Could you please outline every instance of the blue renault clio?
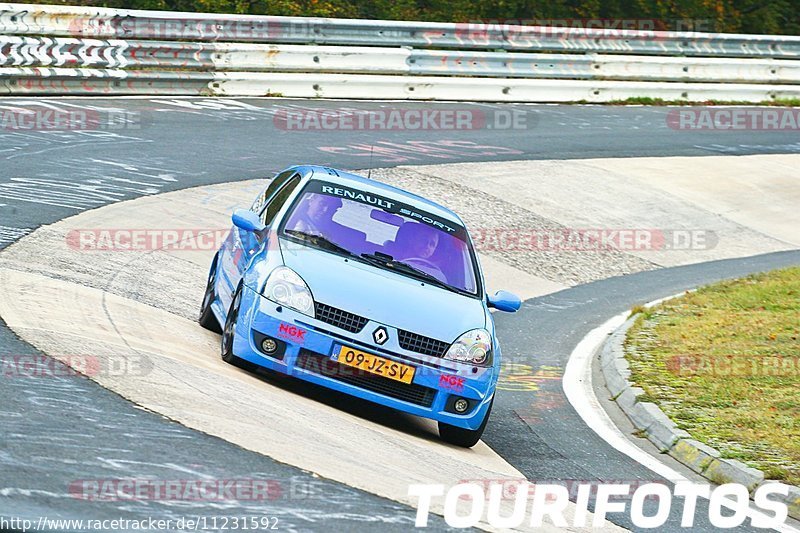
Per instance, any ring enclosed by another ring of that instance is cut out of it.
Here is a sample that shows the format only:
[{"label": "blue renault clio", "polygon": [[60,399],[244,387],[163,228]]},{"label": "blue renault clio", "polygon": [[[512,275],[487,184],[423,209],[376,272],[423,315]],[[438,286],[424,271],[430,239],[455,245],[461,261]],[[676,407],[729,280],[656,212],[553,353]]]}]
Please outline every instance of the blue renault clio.
[{"label": "blue renault clio", "polygon": [[427,199],[370,179],[326,167],[296,166],[279,173],[248,208],[234,211],[232,230],[212,261],[198,322],[205,328],[222,333],[222,360],[245,369],[266,368],[402,411],[436,420],[442,440],[469,448],[478,442],[485,428],[493,402],[501,356],[490,308],[511,312],[520,309],[520,299],[504,290],[488,297],[478,258],[463,222],[455,213]]}]

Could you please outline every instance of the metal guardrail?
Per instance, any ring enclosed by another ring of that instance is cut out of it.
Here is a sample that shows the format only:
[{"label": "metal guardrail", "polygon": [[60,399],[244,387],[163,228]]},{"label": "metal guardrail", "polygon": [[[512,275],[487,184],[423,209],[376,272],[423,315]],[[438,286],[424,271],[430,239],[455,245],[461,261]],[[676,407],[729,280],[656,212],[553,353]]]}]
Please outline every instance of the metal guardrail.
[{"label": "metal guardrail", "polygon": [[[800,58],[800,37],[654,32],[627,30],[579,30],[558,28],[203,14],[0,3],[0,92],[60,94],[238,94],[360,98],[451,99],[518,101],[605,101],[637,96],[659,97],[674,100],[718,99],[755,101],[800,97]],[[432,89],[421,83],[423,79],[447,90]]]},{"label": "metal guardrail", "polygon": [[325,74],[254,72],[173,72],[54,68],[15,68],[0,68],[0,93],[13,94],[161,95],[278,96],[349,99],[356,98],[398,100],[447,100],[505,102],[608,102],[645,95],[666,100],[706,101],[715,100],[762,102],[768,100],[798,97],[798,86],[776,85],[679,83],[535,79],[496,79],[490,78]]},{"label": "metal guardrail", "polygon": [[160,41],[108,40],[7,36],[0,36],[0,66],[107,68],[160,68],[217,71],[256,71],[326,73],[371,73],[440,76],[468,76],[506,78],[589,79],[739,83],[763,83],[800,84],[800,61],[763,59],[685,58],[583,54],[504,53],[465,51],[418,50],[405,48],[348,47],[230,43],[189,43]]}]

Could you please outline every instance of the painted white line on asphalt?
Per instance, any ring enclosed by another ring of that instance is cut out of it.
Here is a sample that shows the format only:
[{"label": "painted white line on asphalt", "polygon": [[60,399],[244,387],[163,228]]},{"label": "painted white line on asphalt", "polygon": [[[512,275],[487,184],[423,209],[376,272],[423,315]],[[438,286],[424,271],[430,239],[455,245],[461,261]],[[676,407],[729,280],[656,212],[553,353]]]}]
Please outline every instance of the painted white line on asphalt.
[{"label": "painted white line on asphalt", "polygon": [[[657,459],[634,444],[620,431],[600,404],[594,392],[592,381],[592,358],[605,339],[628,319],[630,311],[626,311],[613,317],[598,327],[590,331],[578,344],[571,353],[565,369],[562,384],[567,399],[587,426],[611,446],[653,472],[673,483],[685,481],[690,481],[685,476]],[[775,530],[784,533],[800,533],[800,530],[786,524]],[[747,516],[751,519],[755,516],[769,516],[751,507]],[[676,296],[670,296],[647,303],[644,307],[650,307]],[[729,509],[735,509],[736,503],[731,500],[722,500]]]},{"label": "painted white line on asphalt", "polygon": [[584,337],[572,352],[566,366],[563,379],[563,387],[567,398],[586,424],[599,436],[614,448],[671,482],[686,481],[686,477],[659,461],[629,441],[616,426],[602,407],[593,392],[591,370],[591,362],[592,356],[608,335],[622,325],[630,313],[626,311],[610,319]]}]

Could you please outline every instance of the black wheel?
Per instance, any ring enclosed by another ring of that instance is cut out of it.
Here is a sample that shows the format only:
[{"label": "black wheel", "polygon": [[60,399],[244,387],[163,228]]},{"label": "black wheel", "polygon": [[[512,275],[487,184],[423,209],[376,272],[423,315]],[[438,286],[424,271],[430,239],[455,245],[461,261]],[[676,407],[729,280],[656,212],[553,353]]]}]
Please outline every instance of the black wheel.
[{"label": "black wheel", "polygon": [[479,428],[475,430],[464,429],[440,422],[438,424],[439,433],[442,440],[446,442],[457,446],[469,448],[474,446],[480,439],[487,424],[493,403],[493,399],[484,419]]},{"label": "black wheel", "polygon": [[222,334],[221,347],[221,357],[223,361],[248,371],[253,371],[257,369],[257,365],[240,358],[233,353],[233,347],[235,335],[235,325],[238,315],[241,301],[242,287],[241,282],[235,292]]},{"label": "black wheel", "polygon": [[217,273],[217,254],[215,256],[211,266],[203,299],[200,313],[198,321],[202,327],[216,333],[222,333],[222,329],[212,310],[211,305],[215,298],[215,285]]}]

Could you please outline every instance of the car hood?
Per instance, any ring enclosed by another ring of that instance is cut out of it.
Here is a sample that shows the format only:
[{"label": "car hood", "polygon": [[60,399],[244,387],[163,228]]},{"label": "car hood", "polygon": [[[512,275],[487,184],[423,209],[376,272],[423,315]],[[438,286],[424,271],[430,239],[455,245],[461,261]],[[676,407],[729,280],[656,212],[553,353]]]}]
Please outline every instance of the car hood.
[{"label": "car hood", "polygon": [[387,325],[451,343],[459,336],[470,329],[486,327],[486,311],[480,299],[468,297],[433,286],[423,285],[420,281],[334,254],[293,243],[288,247],[282,239],[282,253],[285,265],[297,272],[307,283],[316,302],[323,303]]}]

